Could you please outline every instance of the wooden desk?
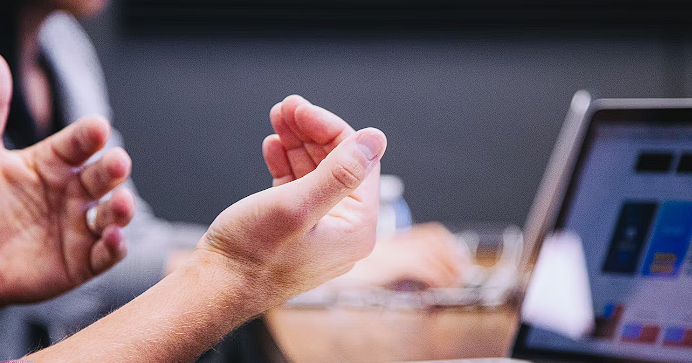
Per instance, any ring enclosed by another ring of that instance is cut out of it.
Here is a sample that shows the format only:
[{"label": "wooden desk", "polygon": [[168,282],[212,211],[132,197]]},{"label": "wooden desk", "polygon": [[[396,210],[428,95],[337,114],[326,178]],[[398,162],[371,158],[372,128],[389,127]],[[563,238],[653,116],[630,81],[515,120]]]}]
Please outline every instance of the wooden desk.
[{"label": "wooden desk", "polygon": [[505,307],[493,309],[475,308],[449,308],[433,310],[379,309],[359,308],[298,309],[284,307],[270,311],[266,317],[272,334],[283,351],[294,363],[365,362],[388,362],[420,360],[489,357],[505,357],[511,347],[517,326],[517,308]]}]

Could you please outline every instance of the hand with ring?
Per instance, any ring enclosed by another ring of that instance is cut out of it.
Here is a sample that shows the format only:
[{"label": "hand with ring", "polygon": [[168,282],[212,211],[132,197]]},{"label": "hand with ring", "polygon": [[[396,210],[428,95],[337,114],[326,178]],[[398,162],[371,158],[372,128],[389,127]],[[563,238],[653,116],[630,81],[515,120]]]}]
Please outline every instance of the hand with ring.
[{"label": "hand with ring", "polygon": [[[0,143],[0,305],[39,301],[56,296],[77,286],[108,269],[125,256],[128,249],[120,229],[130,222],[134,213],[134,196],[129,190],[117,187],[130,176],[131,161],[124,149],[116,148],[107,151],[95,162],[85,165],[86,161],[106,145],[110,132],[110,124],[101,117],[91,116],[81,119],[52,136],[26,149],[9,151]],[[0,138],[7,120],[12,90],[11,71],[0,56]],[[101,198],[112,191],[110,200],[99,202]]]}]

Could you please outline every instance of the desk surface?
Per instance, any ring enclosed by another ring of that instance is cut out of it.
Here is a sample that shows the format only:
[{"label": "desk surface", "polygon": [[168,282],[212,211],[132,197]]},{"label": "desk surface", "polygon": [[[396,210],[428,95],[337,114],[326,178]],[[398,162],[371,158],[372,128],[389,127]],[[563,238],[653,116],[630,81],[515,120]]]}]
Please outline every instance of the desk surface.
[{"label": "desk surface", "polygon": [[359,308],[337,307],[321,309],[303,309],[282,307],[270,311],[266,317],[272,334],[283,351],[294,363],[367,362],[390,362],[441,359],[496,357],[506,356],[511,346],[518,323],[516,307],[503,307],[494,309],[474,308],[449,308],[428,310]]}]

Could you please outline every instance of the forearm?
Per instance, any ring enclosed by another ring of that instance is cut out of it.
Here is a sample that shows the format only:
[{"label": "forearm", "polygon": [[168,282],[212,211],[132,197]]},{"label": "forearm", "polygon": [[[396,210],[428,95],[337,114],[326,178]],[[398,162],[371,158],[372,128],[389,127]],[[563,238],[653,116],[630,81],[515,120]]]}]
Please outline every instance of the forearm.
[{"label": "forearm", "polygon": [[190,362],[222,338],[225,334],[268,307],[258,301],[257,291],[253,295],[245,276],[231,273],[229,269],[219,267],[215,256],[207,252],[196,253],[191,262],[175,271],[143,294],[116,311],[60,343],[24,358],[34,363],[83,362]]}]

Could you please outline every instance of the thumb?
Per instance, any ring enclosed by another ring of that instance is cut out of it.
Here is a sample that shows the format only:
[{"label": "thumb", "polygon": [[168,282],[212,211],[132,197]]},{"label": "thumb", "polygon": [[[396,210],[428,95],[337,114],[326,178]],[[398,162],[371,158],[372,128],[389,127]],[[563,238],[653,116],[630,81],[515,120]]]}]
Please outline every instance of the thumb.
[{"label": "thumb", "polygon": [[[4,58],[0,55],[0,137],[2,137],[9,112],[10,103],[12,96],[12,80],[10,68]],[[0,149],[3,145],[0,141]]]},{"label": "thumb", "polygon": [[318,166],[314,171],[295,181],[284,185],[286,193],[293,196],[300,206],[301,210],[305,211],[310,219],[318,220],[328,213],[331,209],[347,196],[352,195],[354,199],[369,206],[372,204],[377,205],[379,185],[378,175],[368,176],[375,169],[379,170],[379,162],[386,148],[387,141],[385,136],[379,129],[368,128],[359,131],[341,142]]}]

